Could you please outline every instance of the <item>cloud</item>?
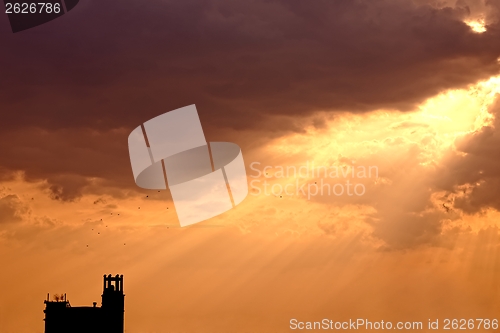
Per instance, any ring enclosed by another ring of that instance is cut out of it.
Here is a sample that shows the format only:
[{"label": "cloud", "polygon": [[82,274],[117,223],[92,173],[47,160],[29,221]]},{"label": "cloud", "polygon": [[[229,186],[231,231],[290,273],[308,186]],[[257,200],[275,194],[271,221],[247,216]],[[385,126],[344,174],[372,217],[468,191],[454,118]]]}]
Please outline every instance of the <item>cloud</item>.
[{"label": "cloud", "polygon": [[3,155],[1,166],[3,179],[7,179],[17,171],[23,171],[25,179],[31,182],[46,181],[43,187],[47,189],[49,195],[56,200],[71,201],[79,198],[85,190],[92,192],[95,188],[100,186],[102,191],[108,188],[123,188],[135,186],[131,172],[130,163],[126,144],[128,132],[124,130],[113,130],[100,132],[88,129],[62,129],[49,131],[34,127],[5,131],[0,136],[0,149]]},{"label": "cloud", "polygon": [[10,194],[0,198],[0,226],[9,224],[16,223],[23,221],[23,215],[29,212],[28,207],[23,204],[17,195]]},{"label": "cloud", "polygon": [[[0,57],[8,66],[0,79],[0,107],[5,110],[0,145],[3,155],[0,167],[8,171],[23,170],[28,181],[46,180],[48,193],[54,200],[73,201],[90,191],[105,191],[114,188],[136,188],[131,175],[126,140],[129,131],[146,120],[177,107],[196,103],[208,138],[227,140],[236,134],[244,151],[254,152],[266,145],[266,140],[294,132],[301,133],[308,124],[319,130],[325,130],[325,118],[347,112],[356,113],[385,108],[409,111],[427,98],[447,89],[465,86],[498,73],[500,49],[498,24],[491,18],[487,32],[476,34],[462,21],[469,15],[481,12],[493,17],[497,14],[493,3],[463,2],[439,6],[397,0],[317,1],[313,3],[293,0],[271,2],[259,0],[253,2],[221,0],[176,2],[153,0],[145,6],[130,0],[124,0],[119,4],[86,2],[61,19],[29,31],[14,35],[8,31],[0,33],[4,51]],[[407,212],[396,218],[405,219],[422,212],[430,197],[423,184],[417,189],[419,210],[408,202]],[[416,237],[439,231],[438,219],[428,225],[414,228]],[[424,123],[406,121],[393,124],[394,130],[427,128]],[[457,170],[458,181],[448,180],[445,188],[470,181],[471,176]],[[386,137],[384,143],[396,147],[404,142],[399,137]],[[450,165],[474,164],[456,157]],[[392,239],[381,226],[376,226],[384,239]],[[412,149],[408,155],[424,153]],[[390,206],[379,209],[390,211]]]},{"label": "cloud", "polygon": [[[495,25],[484,34],[475,34],[461,20],[465,14],[461,6],[438,8],[397,0],[317,1],[313,3],[293,0],[248,2],[239,0],[185,1],[151,1],[145,6],[126,0],[119,3],[90,3],[77,8],[64,18],[14,36],[6,31],[0,36],[4,50],[1,61],[9,64],[0,80],[4,108],[10,111],[3,123],[11,128],[33,125],[51,128],[87,126],[97,128],[131,127],[163,112],[193,103],[199,106],[202,121],[210,124],[209,132],[221,127],[256,128],[267,123],[272,115],[304,116],[320,110],[357,112],[383,108],[406,110],[445,89],[461,87],[496,74],[499,68],[496,60],[500,54],[499,31]],[[282,128],[288,124],[277,121],[268,127]]]},{"label": "cloud", "polygon": [[[323,128],[325,115],[315,116],[317,110],[361,112],[381,108],[409,110],[425,99],[445,89],[463,86],[498,73],[499,29],[493,27],[483,34],[476,34],[461,21],[464,15],[463,6],[438,8],[399,0],[316,1],[312,3],[297,1],[232,1],[226,0],[150,1],[146,7],[130,0],[123,0],[119,4],[90,2],[81,5],[61,19],[15,35],[7,30],[0,32],[4,52],[0,56],[1,63],[8,63],[0,79],[0,106],[5,112],[1,122],[8,130],[1,134],[3,158],[0,166],[8,170],[25,170],[28,178],[48,180],[54,198],[73,201],[93,176],[129,187],[130,171],[125,142],[129,131],[146,120],[175,108],[196,103],[208,138],[216,138],[232,129],[238,130],[239,144],[245,149],[268,137],[303,131],[305,120],[318,128]],[[241,129],[248,129],[253,134],[243,136]]]},{"label": "cloud", "polygon": [[456,150],[450,150],[444,160],[443,167],[439,169],[436,175],[436,184],[442,189],[461,195],[455,199],[454,206],[470,214],[478,213],[490,208],[500,211],[500,162],[497,158],[500,154],[500,102],[498,98],[496,103],[491,107],[490,112],[494,117],[493,124],[485,126],[477,131],[458,138],[456,142]]}]

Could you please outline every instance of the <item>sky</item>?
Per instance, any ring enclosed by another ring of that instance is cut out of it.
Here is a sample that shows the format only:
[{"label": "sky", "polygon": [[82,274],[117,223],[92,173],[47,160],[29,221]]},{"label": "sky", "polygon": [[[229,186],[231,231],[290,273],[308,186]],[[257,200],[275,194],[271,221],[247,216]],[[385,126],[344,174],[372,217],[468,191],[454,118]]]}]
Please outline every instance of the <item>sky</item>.
[{"label": "sky", "polygon": [[[302,321],[365,319],[373,321],[418,321],[499,317],[500,309],[500,131],[500,2],[496,0],[433,1],[429,0],[188,0],[108,1],[82,0],[70,13],[39,27],[13,34],[6,15],[0,15],[0,180],[0,332],[5,333],[43,333],[44,303],[47,294],[66,293],[73,307],[100,301],[103,274],[124,274],[126,333],[194,332],[290,332],[290,319]],[[248,177],[249,195],[238,207],[206,221],[181,229],[169,191],[144,190],[134,184],[126,138],[139,124],[164,113],[194,103],[197,108],[207,141],[232,141],[241,147]]]}]

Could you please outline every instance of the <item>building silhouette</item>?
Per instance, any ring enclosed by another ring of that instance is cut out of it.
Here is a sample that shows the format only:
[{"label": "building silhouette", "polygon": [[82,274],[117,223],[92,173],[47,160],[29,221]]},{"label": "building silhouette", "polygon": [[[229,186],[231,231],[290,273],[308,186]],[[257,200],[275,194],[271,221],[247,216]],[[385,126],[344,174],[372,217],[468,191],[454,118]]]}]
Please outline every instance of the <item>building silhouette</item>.
[{"label": "building silhouette", "polygon": [[55,300],[51,301],[48,294],[45,302],[45,333],[124,333],[124,303],[123,282],[123,275],[109,276],[104,275],[103,280],[102,306],[97,308],[97,302],[93,302],[93,306],[88,306],[72,307],[66,298],[66,294],[59,296],[56,295]]}]

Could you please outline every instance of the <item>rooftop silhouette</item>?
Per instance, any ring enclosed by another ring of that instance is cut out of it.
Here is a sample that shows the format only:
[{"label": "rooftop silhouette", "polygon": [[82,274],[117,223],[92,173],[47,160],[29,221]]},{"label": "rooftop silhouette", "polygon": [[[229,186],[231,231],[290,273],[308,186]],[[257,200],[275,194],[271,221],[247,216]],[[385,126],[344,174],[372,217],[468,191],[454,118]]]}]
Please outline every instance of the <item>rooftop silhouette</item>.
[{"label": "rooftop silhouette", "polygon": [[62,295],[55,295],[54,300],[49,300],[49,293],[45,302],[45,333],[124,333],[124,303],[123,282],[123,275],[103,275],[103,290],[101,307],[97,307],[97,302],[93,302],[93,306],[86,306],[72,307],[66,298],[66,294]]}]

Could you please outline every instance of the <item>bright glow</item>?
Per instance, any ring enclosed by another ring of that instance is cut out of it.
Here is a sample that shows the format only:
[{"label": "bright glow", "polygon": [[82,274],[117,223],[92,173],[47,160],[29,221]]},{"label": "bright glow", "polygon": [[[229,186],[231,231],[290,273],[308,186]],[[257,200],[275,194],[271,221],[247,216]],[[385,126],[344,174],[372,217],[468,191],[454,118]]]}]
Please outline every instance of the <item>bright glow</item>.
[{"label": "bright glow", "polygon": [[486,32],[485,20],[484,19],[480,19],[478,20],[473,20],[465,21],[466,24],[470,26],[473,31],[477,33],[482,33]]},{"label": "bright glow", "polygon": [[[420,106],[413,112],[398,112],[381,110],[365,114],[356,114],[348,113],[338,116],[332,121],[328,121],[328,130],[318,130],[311,126],[306,133],[296,134],[278,139],[267,148],[276,154],[286,156],[294,155],[322,165],[328,165],[339,155],[355,159],[361,158],[397,148],[404,152],[415,145],[421,148],[419,152],[422,165],[431,164],[440,158],[448,149],[452,148],[457,137],[476,131],[485,126],[491,124],[492,116],[487,110],[494,103],[495,94],[500,93],[500,77],[494,77],[488,80],[471,86],[467,89],[451,90],[429,99]],[[306,157],[303,152],[308,152]]]}]

